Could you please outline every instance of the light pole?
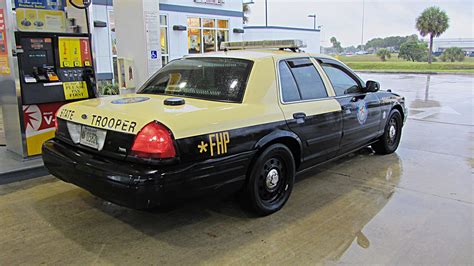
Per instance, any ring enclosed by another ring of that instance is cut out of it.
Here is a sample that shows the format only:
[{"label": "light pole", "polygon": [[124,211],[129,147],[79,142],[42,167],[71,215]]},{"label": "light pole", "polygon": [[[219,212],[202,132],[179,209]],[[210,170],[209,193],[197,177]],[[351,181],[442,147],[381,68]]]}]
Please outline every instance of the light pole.
[{"label": "light pole", "polygon": [[323,34],[323,25],[319,25],[318,28],[319,32],[320,30],[320,53],[323,53],[323,46],[321,44],[324,44],[325,42]]},{"label": "light pole", "polygon": [[267,28],[268,26],[268,0],[265,0],[265,24]]},{"label": "light pole", "polygon": [[365,0],[361,0],[363,1],[362,10],[362,24],[361,41],[361,46],[362,50],[365,50],[363,42],[364,40],[364,27],[365,11]]},{"label": "light pole", "polygon": [[309,15],[308,16],[308,17],[313,18],[313,27],[316,31],[316,14],[311,14]]}]

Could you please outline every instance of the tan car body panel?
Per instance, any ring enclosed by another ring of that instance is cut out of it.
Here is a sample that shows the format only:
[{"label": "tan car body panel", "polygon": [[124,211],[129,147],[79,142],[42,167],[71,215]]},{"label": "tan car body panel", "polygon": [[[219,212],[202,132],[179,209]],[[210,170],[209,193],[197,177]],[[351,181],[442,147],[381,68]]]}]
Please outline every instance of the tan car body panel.
[{"label": "tan car body panel", "polygon": [[[175,138],[179,139],[216,132],[285,120],[285,114],[298,111],[305,111],[309,115],[324,113],[340,110],[340,105],[332,98],[298,103],[284,104],[283,113],[279,93],[278,74],[275,65],[280,59],[315,56],[309,54],[280,51],[233,51],[199,55],[203,57],[221,57],[247,59],[254,62],[242,103],[232,103],[195,99],[184,97],[186,104],[179,106],[164,106],[164,100],[174,96],[139,94],[132,94],[99,98],[66,104],[58,110],[58,118],[85,125],[132,134],[136,134],[147,124],[153,121],[157,121],[168,127],[173,133]],[[149,97],[148,101],[124,104],[113,104],[114,100],[131,97]],[[335,96],[331,84],[319,65],[313,60],[325,83],[329,96]]]}]

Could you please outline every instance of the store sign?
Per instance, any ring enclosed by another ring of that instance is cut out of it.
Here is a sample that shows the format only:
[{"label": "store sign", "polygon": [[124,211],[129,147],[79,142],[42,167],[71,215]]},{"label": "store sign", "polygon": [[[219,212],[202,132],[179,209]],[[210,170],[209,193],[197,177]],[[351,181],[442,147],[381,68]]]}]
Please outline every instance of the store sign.
[{"label": "store sign", "polygon": [[0,75],[10,75],[10,70],[8,56],[8,49],[6,31],[5,21],[4,10],[0,8]]},{"label": "store sign", "polygon": [[195,3],[213,4],[220,5],[220,4],[224,4],[226,2],[223,0],[194,0]]},{"label": "store sign", "polygon": [[66,16],[64,11],[58,10],[39,9],[23,8],[17,8],[16,11],[17,24],[20,31],[41,32],[66,32]]},{"label": "store sign", "polygon": [[41,9],[44,10],[60,10],[64,11],[66,4],[66,0],[15,0],[15,7],[18,8]]}]

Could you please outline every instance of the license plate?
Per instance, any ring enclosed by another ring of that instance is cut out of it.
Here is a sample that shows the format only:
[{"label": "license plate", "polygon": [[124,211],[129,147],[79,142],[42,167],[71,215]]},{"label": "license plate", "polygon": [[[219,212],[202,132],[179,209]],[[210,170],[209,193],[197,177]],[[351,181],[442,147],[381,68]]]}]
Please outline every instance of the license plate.
[{"label": "license plate", "polygon": [[82,126],[81,133],[80,144],[99,150],[102,150],[103,147],[105,142],[106,131],[95,128],[84,126]]}]

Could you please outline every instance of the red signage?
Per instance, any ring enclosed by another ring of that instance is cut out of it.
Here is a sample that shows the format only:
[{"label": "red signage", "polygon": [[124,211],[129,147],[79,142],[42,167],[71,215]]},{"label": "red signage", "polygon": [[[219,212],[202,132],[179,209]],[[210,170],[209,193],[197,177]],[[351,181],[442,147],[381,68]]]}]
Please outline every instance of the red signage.
[{"label": "red signage", "polygon": [[4,10],[2,9],[0,9],[0,55],[7,55],[7,45],[6,34],[5,21]]},{"label": "red signage", "polygon": [[4,9],[0,9],[0,75],[8,75],[10,74],[10,70],[8,57],[8,53],[7,38],[6,33],[5,20]]},{"label": "red signage", "polygon": [[33,133],[29,135],[34,135],[34,132],[52,128],[55,126],[55,118],[54,116],[56,112],[64,103],[46,103],[48,104],[28,105],[24,105],[23,109],[25,128],[27,131]]},{"label": "red signage", "polygon": [[81,55],[82,59],[83,66],[88,67],[92,66],[92,59],[90,51],[89,42],[89,40],[87,39],[81,39],[80,42]]}]

